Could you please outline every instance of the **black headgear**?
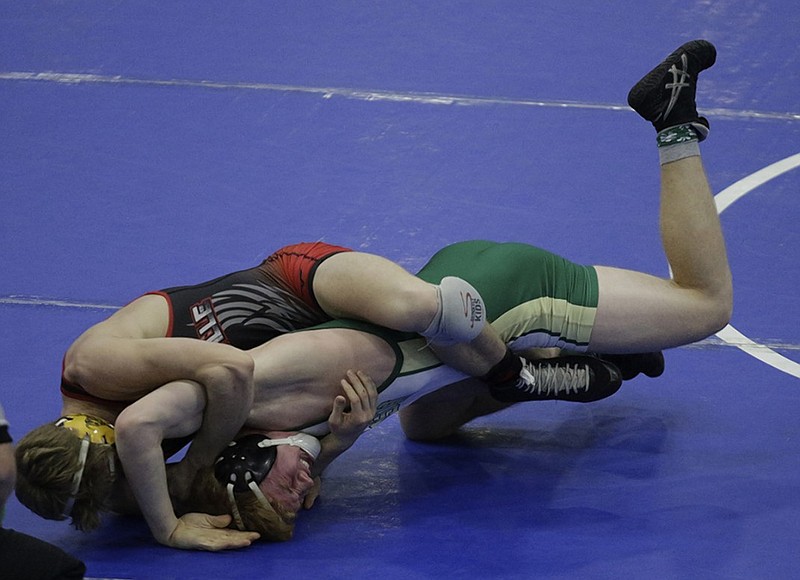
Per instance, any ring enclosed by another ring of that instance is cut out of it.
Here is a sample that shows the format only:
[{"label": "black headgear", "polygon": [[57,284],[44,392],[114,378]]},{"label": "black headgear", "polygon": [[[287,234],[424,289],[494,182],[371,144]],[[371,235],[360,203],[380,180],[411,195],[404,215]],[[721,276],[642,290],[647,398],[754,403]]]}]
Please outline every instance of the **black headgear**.
[{"label": "black headgear", "polygon": [[[266,435],[250,434],[230,443],[228,447],[220,454],[215,464],[214,474],[218,481],[223,484],[233,483],[235,492],[243,492],[249,489],[248,484],[251,479],[260,485],[272,467],[277,455],[277,446],[258,446],[262,441],[270,439]],[[248,472],[250,477],[245,477]]]},{"label": "black headgear", "polygon": [[315,460],[322,449],[319,441],[313,436],[303,433],[296,433],[285,438],[271,439],[265,435],[253,434],[244,436],[231,443],[219,456],[216,462],[214,471],[216,479],[225,486],[235,521],[240,530],[245,530],[234,493],[250,490],[265,507],[270,507],[269,502],[260,490],[259,485],[266,477],[273,466],[277,455],[277,445],[291,445],[301,448]]}]

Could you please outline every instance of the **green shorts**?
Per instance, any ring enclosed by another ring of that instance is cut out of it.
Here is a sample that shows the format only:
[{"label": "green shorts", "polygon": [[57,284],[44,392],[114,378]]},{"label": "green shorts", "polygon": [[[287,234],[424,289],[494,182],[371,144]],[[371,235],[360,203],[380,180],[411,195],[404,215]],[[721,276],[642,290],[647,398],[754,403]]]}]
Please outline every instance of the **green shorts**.
[{"label": "green shorts", "polygon": [[590,340],[598,303],[598,285],[596,272],[593,267],[576,264],[549,252],[526,244],[483,241],[466,241],[447,246],[434,255],[418,274],[421,279],[438,284],[444,276],[458,276],[468,281],[479,291],[485,301],[487,317],[506,343],[516,349],[557,347],[580,351],[586,351]]}]

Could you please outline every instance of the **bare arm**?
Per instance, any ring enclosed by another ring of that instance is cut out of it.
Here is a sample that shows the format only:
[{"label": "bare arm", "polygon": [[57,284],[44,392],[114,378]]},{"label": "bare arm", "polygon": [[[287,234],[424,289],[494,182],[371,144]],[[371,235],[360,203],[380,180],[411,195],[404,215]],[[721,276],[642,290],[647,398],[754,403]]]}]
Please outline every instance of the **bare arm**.
[{"label": "bare arm", "polygon": [[330,464],[338,456],[351,447],[367,427],[375,416],[378,396],[376,386],[370,377],[361,371],[356,372],[348,371],[346,379],[342,379],[341,384],[345,396],[339,395],[334,399],[333,408],[328,421],[330,433],[321,440],[322,448],[320,455],[314,463],[312,470],[312,476],[319,476]]},{"label": "bare arm", "polygon": [[[175,536],[177,518],[170,504],[160,443],[164,438],[188,434],[199,429],[183,461],[179,465],[176,492],[179,497],[188,494],[188,485],[199,466],[210,465],[243,425],[252,404],[254,363],[250,355],[228,345],[185,338],[164,338],[164,304],[159,297],[145,296],[119,311],[110,318],[86,331],[70,348],[65,357],[64,376],[93,395],[110,400],[137,400],[117,417],[118,451],[136,499],[155,536],[160,542],[183,547],[218,549],[235,545],[184,542]],[[196,392],[186,400],[179,399],[187,394],[187,384],[201,393],[202,405],[197,406]],[[185,386],[176,391],[176,387],[162,391],[176,382]]]},{"label": "bare arm", "polygon": [[246,419],[253,401],[253,361],[249,354],[227,345],[180,338],[151,338],[145,339],[119,338],[103,333],[89,331],[71,347],[65,359],[65,377],[81,385],[89,393],[103,398],[127,400],[138,399],[173,381],[188,380],[200,385],[204,390],[207,403],[203,423],[186,455],[177,478],[179,495],[186,495],[188,486],[199,467],[212,464],[218,454],[236,434]]},{"label": "bare arm", "polygon": [[234,438],[245,421],[253,401],[252,366],[204,365],[198,371],[197,377],[204,387],[207,402],[202,423],[180,464],[176,480],[179,499],[185,499],[195,475],[199,468],[212,465],[221,451]]},{"label": "bare arm", "polygon": [[[376,386],[370,377],[361,371],[356,372],[348,371],[347,378],[340,382],[346,396],[338,395],[334,400],[333,408],[328,421],[330,433],[321,440],[322,449],[312,468],[312,475],[315,479],[315,486],[307,495],[304,501],[304,507],[309,510],[319,496],[321,484],[320,477],[324,470],[339,456],[351,447],[372,421],[376,413],[378,396]],[[349,401],[349,410],[346,409]]]},{"label": "bare arm", "polygon": [[190,381],[176,381],[163,386],[129,407],[119,415],[116,426],[117,436],[116,446],[129,483],[139,506],[155,538],[160,542],[171,547],[215,550],[242,547],[250,544],[259,535],[225,529],[230,520],[225,517],[213,517],[202,514],[187,514],[179,519],[175,516],[168,492],[164,459],[160,446],[163,439],[186,436],[200,428],[206,401],[204,389],[198,384]]}]

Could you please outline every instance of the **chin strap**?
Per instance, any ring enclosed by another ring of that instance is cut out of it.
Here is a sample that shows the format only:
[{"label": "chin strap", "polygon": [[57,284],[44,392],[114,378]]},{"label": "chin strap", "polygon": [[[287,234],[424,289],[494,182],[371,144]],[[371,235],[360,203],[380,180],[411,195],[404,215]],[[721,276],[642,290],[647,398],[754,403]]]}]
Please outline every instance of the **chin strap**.
[{"label": "chin strap", "polygon": [[265,439],[257,444],[263,448],[281,445],[288,445],[298,447],[307,453],[316,460],[320,453],[321,449],[321,445],[318,439],[311,435],[304,433],[297,433],[286,438],[276,439]]},{"label": "chin strap", "polygon": [[242,519],[235,499],[234,490],[234,481],[227,484],[226,488],[230,506],[232,511],[232,514],[237,526],[240,531],[245,531]]}]

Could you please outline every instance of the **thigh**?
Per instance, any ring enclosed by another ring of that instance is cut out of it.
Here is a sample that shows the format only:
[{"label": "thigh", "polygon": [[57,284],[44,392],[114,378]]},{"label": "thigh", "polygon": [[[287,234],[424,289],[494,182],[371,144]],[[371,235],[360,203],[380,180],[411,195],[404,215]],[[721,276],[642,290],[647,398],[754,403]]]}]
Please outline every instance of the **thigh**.
[{"label": "thigh", "polygon": [[599,301],[590,343],[590,351],[607,353],[643,352],[674,347],[705,338],[709,333],[704,314],[708,306],[707,299],[700,291],[680,287],[671,280],[633,271],[606,267],[596,267],[599,289]]},{"label": "thigh", "polygon": [[365,320],[399,330],[409,331],[424,329],[436,313],[438,305],[438,294],[434,286],[416,277],[397,264],[377,255],[358,252],[349,252],[333,255],[320,264],[316,271],[313,282],[313,292],[321,308],[330,316]]},{"label": "thigh", "polygon": [[352,252],[349,248],[329,244],[321,242],[295,244],[283,247],[272,254],[258,267],[264,272],[308,305],[314,307],[320,307],[316,298],[316,281],[319,270],[327,260],[339,254]]}]

